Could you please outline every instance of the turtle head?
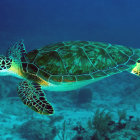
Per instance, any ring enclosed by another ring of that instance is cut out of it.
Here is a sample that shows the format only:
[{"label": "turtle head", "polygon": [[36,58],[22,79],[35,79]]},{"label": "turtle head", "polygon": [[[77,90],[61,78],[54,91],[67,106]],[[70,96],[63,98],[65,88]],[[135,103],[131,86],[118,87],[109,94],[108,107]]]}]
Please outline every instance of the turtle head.
[{"label": "turtle head", "polygon": [[0,56],[0,76],[3,76],[8,75],[8,70],[11,66],[12,62],[12,59],[8,57],[2,56]]}]

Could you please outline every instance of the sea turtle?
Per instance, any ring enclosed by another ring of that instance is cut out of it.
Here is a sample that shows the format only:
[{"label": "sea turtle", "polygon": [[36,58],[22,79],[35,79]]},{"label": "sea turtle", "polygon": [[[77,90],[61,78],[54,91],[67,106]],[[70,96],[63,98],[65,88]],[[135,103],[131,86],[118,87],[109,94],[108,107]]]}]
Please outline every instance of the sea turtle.
[{"label": "sea turtle", "polygon": [[96,81],[123,71],[127,71],[139,76],[140,74],[140,49],[134,49],[130,48],[120,45],[112,45],[108,43],[95,42],[89,41],[73,41],[61,42],[53,44],[48,45],[44,47],[26,53],[25,46],[22,40],[14,44],[8,51],[6,56],[0,56],[0,76],[11,75],[24,79],[19,83],[18,90],[18,94],[23,102],[25,104],[33,110],[41,114],[51,115],[55,112],[52,106],[47,100],[45,94],[43,90],[60,91],[67,91],[74,90]]}]

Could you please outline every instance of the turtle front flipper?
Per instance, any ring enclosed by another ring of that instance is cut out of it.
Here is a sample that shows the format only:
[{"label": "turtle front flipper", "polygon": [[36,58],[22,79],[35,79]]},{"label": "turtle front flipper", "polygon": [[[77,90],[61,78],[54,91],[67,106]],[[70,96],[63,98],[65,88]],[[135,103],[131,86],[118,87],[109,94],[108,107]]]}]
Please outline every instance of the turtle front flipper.
[{"label": "turtle front flipper", "polygon": [[39,84],[28,81],[23,81],[19,84],[18,89],[18,93],[20,97],[24,104],[31,108],[33,110],[37,112],[38,113],[46,115],[50,115],[54,113],[53,107],[51,105],[47,100],[45,96],[45,93],[41,90],[41,86]]}]

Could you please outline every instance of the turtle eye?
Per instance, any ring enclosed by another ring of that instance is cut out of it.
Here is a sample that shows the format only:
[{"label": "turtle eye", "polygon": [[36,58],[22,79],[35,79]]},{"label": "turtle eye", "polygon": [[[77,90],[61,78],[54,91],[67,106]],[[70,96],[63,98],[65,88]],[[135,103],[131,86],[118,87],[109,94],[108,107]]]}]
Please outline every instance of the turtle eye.
[{"label": "turtle eye", "polygon": [[140,60],[137,60],[137,63],[140,63]]}]

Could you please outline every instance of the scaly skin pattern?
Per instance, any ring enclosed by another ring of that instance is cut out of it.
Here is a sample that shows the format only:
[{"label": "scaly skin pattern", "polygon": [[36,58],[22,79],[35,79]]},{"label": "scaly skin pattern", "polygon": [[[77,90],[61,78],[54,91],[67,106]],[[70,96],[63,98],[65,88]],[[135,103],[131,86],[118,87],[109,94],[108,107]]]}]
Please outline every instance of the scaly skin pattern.
[{"label": "scaly skin pattern", "polygon": [[39,77],[34,74],[27,72],[23,71],[22,64],[23,63],[18,63],[13,61],[12,65],[8,71],[14,76],[22,79],[26,79],[30,81],[38,83],[43,86],[44,84],[44,86],[48,86],[48,82]]}]

